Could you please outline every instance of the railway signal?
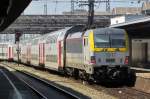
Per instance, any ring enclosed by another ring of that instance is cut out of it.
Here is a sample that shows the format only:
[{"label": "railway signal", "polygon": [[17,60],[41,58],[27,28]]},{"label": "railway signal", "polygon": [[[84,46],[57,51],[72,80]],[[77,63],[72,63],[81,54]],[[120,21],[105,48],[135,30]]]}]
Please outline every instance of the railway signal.
[{"label": "railway signal", "polygon": [[21,40],[20,39],[20,38],[22,34],[20,32],[16,32],[15,35],[15,43]]},{"label": "railway signal", "polygon": [[19,65],[20,58],[19,57],[21,50],[19,47],[19,44],[20,38],[22,34],[23,33],[21,33],[17,31],[15,34],[15,42],[17,45],[17,50],[16,48],[18,59],[18,67]]}]

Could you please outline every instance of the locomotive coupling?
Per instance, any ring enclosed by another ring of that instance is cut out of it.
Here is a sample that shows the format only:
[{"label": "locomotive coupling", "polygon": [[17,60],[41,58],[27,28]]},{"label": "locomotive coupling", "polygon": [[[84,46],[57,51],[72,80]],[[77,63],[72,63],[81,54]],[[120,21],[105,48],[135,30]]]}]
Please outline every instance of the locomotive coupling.
[{"label": "locomotive coupling", "polygon": [[108,78],[113,79],[120,78],[121,72],[122,71],[120,71],[115,68],[109,68],[107,72]]}]

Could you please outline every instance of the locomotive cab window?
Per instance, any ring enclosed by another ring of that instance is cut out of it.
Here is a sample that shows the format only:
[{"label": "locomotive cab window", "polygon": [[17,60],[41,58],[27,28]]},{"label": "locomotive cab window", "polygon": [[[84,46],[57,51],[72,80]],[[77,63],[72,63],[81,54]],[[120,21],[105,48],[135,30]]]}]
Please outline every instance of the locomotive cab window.
[{"label": "locomotive cab window", "polygon": [[111,47],[114,48],[124,48],[125,46],[125,35],[121,34],[112,34],[111,36],[110,34],[111,42]]},{"label": "locomotive cab window", "polygon": [[102,48],[102,47],[106,48],[110,47],[110,43],[109,36],[105,34],[95,34],[94,38],[95,42],[95,47],[98,48]]},{"label": "locomotive cab window", "polygon": [[107,34],[105,30],[105,32],[100,34],[96,33],[94,35],[94,44],[95,48],[125,48],[126,46],[125,32],[123,31],[117,30],[119,31],[113,30],[115,31],[108,31],[108,32]]}]

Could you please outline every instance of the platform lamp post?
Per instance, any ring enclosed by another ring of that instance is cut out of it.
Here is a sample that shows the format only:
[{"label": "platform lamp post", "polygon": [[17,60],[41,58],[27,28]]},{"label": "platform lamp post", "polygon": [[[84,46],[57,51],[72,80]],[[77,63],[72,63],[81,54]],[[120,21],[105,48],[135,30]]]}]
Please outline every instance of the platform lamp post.
[{"label": "platform lamp post", "polygon": [[15,34],[15,44],[17,44],[17,50],[16,48],[18,60],[18,65],[19,67],[20,59],[19,57],[21,49],[19,48],[19,44],[20,38],[22,34],[20,32],[16,31]]}]

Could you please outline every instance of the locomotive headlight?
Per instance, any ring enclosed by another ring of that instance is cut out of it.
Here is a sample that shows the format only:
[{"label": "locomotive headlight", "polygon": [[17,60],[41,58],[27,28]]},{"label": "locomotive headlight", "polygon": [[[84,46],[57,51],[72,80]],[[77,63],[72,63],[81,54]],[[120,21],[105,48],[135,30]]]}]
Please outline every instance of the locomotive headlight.
[{"label": "locomotive headlight", "polygon": [[92,64],[96,64],[96,60],[95,56],[91,56],[91,62]]},{"label": "locomotive headlight", "polygon": [[125,58],[124,64],[127,64],[125,65],[129,64],[129,57],[127,55]]}]

